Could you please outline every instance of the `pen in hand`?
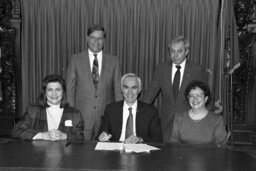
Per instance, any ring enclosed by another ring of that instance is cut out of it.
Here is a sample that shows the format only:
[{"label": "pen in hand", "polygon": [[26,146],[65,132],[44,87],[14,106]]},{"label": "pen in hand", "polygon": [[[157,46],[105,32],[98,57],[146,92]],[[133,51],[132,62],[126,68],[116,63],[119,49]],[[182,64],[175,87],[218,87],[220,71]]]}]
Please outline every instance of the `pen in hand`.
[{"label": "pen in hand", "polygon": [[69,146],[71,143],[69,140],[65,145],[65,147]]},{"label": "pen in hand", "polygon": [[106,141],[110,141],[110,139],[112,136],[110,133],[106,132],[107,137],[108,135],[108,140]]}]

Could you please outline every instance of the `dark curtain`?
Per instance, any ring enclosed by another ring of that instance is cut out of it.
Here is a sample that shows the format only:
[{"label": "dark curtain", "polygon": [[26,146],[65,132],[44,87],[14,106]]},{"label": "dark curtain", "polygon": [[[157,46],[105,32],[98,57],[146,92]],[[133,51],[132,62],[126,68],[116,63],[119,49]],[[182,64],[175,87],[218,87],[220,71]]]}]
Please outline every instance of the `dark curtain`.
[{"label": "dark curtain", "polygon": [[226,14],[221,15],[221,11],[225,10],[224,6],[221,0],[21,0],[22,6],[22,39],[21,43],[22,47],[22,87],[23,111],[29,103],[35,102],[41,88],[41,81],[46,75],[54,73],[61,74],[64,78],[69,58],[71,55],[87,49],[86,40],[86,36],[87,28],[94,24],[100,24],[104,26],[107,32],[107,38],[105,44],[105,51],[109,52],[117,56],[120,61],[122,74],[129,72],[133,72],[137,74],[141,77],[143,85],[142,92],[147,88],[151,80],[156,66],[169,58],[167,47],[167,41],[178,35],[183,35],[188,38],[191,44],[191,48],[189,58],[195,62],[200,64],[208,68],[211,75],[209,80],[209,84],[212,88],[214,99],[219,100],[219,104],[222,105],[222,97],[226,95],[219,92],[223,84],[223,53],[224,39],[220,26],[224,21],[220,19]]}]

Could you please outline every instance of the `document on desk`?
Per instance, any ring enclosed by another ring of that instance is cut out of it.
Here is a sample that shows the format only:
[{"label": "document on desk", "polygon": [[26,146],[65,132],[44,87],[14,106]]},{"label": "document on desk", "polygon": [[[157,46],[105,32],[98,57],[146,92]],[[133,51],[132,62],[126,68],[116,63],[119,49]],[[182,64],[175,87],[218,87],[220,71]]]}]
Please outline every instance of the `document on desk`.
[{"label": "document on desk", "polygon": [[98,142],[95,148],[95,150],[123,150],[124,148],[124,143],[107,142],[106,142]]},{"label": "document on desk", "polygon": [[145,144],[127,144],[121,143],[105,142],[98,142],[95,148],[95,150],[125,150],[125,152],[134,152],[138,153],[145,152],[150,152],[152,150],[159,150],[161,149]]},{"label": "document on desk", "polygon": [[161,149],[145,144],[124,144],[125,153],[126,152],[134,152],[138,153],[145,152],[150,152],[152,150],[159,150]]}]

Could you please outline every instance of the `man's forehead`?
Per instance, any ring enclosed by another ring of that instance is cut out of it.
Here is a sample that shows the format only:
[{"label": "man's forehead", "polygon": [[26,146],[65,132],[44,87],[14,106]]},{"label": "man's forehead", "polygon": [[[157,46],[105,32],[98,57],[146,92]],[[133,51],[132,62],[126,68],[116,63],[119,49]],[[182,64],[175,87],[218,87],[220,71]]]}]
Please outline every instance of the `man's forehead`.
[{"label": "man's forehead", "polygon": [[94,36],[103,36],[104,35],[103,31],[100,30],[96,30],[94,31],[89,35]]},{"label": "man's forehead", "polygon": [[134,77],[128,77],[126,78],[125,78],[124,82],[124,86],[129,87],[134,87],[139,85],[138,80]]},{"label": "man's forehead", "polygon": [[183,41],[179,42],[176,42],[171,45],[171,49],[184,49],[185,47],[185,45]]}]

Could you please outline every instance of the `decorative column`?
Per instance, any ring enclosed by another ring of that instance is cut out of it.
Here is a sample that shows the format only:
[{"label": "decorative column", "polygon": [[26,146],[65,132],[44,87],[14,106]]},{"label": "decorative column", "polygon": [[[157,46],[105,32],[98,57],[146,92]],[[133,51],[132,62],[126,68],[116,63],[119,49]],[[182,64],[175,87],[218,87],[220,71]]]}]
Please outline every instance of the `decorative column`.
[{"label": "decorative column", "polygon": [[12,13],[13,5],[11,0],[1,0],[0,3],[0,119],[5,118],[14,118],[16,110],[16,89],[15,64],[14,59],[15,61],[15,46],[14,48],[16,32],[15,28],[11,27],[10,19],[12,15]]},{"label": "decorative column", "polygon": [[255,27],[256,29],[255,17],[254,15],[256,11],[255,7],[256,1],[254,0],[234,0],[234,8],[236,20],[238,28],[239,48],[240,63],[240,67],[234,71],[233,76],[232,84],[233,106],[232,105],[233,113],[234,143],[239,144],[252,145],[256,143],[255,138],[255,131],[253,128],[250,120],[252,117],[248,111],[249,103],[249,98],[253,91],[255,74],[255,61],[254,57],[253,46],[256,42],[256,38]]}]

